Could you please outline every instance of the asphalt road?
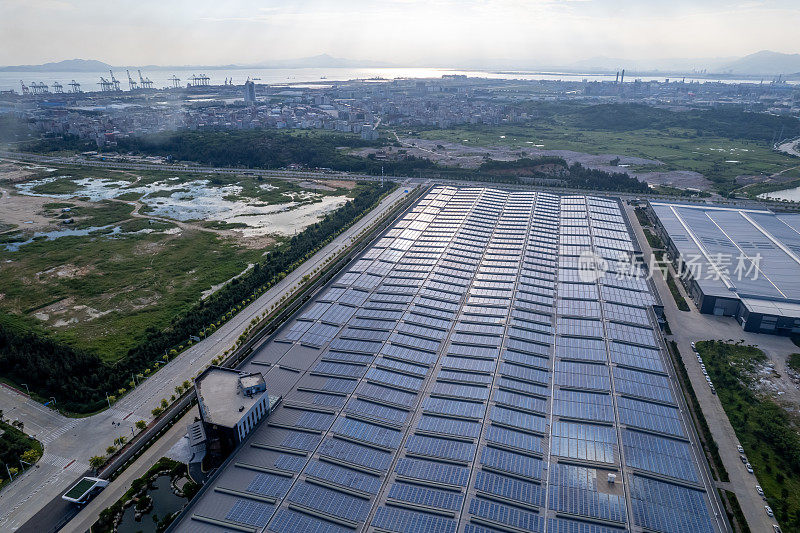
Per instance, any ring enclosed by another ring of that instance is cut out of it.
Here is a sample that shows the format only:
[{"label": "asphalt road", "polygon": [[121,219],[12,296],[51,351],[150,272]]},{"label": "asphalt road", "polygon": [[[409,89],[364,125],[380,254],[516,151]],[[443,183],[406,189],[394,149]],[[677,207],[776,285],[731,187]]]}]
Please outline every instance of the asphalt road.
[{"label": "asphalt road", "polygon": [[[721,317],[699,313],[690,298],[686,298],[691,310],[687,312],[679,310],[663,277],[656,273],[653,278],[664,305],[664,312],[673,335],[666,338],[676,342],[683,362],[714,439],[718,444],[720,456],[730,478],[730,483],[716,482],[716,486],[735,493],[752,532],[771,532],[775,520],[767,516],[764,509],[765,503],[754,489],[758,482],[755,475],[748,473],[740,459],[737,447],[739,442],[718,397],[711,392],[690,343],[705,340],[743,340],[760,348],[772,359],[784,359],[797,349],[787,337],[744,332],[733,317]],[[645,261],[649,263],[653,253],[631,206],[625,206],[643,252]],[[679,289],[686,295],[679,282]]]},{"label": "asphalt road", "polygon": [[91,456],[104,454],[105,449],[119,436],[130,437],[134,423],[139,420],[151,421],[151,410],[159,404],[162,398],[168,398],[178,384],[197,375],[213,359],[232,346],[253,318],[258,318],[313,270],[323,265],[327,258],[349,246],[361,231],[379,218],[417,185],[402,185],[378,206],[207,338],[191,347],[133,390],[110,409],[86,418],[67,418],[29,399],[24,393],[0,386],[0,403],[7,418],[22,420],[27,432],[35,435],[44,445],[44,455],[36,468],[31,468],[0,493],[0,531],[16,531],[52,500],[62,495],[74,480],[89,469],[88,460]]}]

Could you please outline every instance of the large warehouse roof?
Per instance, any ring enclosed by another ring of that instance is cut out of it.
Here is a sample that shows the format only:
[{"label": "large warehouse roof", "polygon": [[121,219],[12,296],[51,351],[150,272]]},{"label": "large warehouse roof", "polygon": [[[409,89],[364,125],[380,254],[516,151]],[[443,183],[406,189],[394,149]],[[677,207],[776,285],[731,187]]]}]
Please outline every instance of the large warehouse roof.
[{"label": "large warehouse roof", "polygon": [[[615,533],[626,530],[712,532],[725,530],[696,439],[679,406],[680,394],[654,325],[653,296],[641,272],[619,262],[634,248],[618,202],[604,198],[436,187],[252,357],[244,369],[264,372],[270,393],[284,395],[284,402],[255,430],[208,484],[173,528],[180,532],[269,531],[278,533],[368,531]],[[618,270],[596,277],[581,274],[579,256],[592,251]]]},{"label": "large warehouse roof", "polygon": [[[787,310],[796,313],[796,303],[800,301],[800,214],[777,214],[768,211],[697,205],[688,205],[651,202],[651,206],[684,260],[693,257],[699,258],[701,276],[694,277],[706,295],[745,299],[758,306],[768,306],[773,310],[768,314],[779,314]],[[765,299],[772,302],[757,302]]]}]

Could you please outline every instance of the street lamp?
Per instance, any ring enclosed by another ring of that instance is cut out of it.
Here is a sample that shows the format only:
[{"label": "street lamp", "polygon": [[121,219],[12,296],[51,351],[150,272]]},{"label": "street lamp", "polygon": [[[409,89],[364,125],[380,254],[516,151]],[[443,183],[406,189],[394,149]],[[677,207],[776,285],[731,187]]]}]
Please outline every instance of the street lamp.
[{"label": "street lamp", "polygon": [[23,383],[22,385],[25,386],[28,396],[30,397],[30,391],[28,385]]},{"label": "street lamp", "polygon": [[111,405],[109,396],[107,392],[105,392],[105,393],[107,400],[109,409],[110,407],[111,409]]}]

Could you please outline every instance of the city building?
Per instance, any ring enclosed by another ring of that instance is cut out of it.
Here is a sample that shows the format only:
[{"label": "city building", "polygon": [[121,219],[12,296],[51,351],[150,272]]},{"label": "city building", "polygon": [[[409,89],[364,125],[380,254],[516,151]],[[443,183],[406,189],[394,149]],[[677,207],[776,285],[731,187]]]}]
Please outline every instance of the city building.
[{"label": "city building", "polygon": [[224,458],[249,434],[261,419],[268,415],[275,401],[268,395],[264,376],[258,372],[240,372],[234,369],[210,366],[196,378],[195,384],[202,427],[202,431],[195,429],[190,432],[190,444],[194,447],[204,441],[207,455],[212,461]]},{"label": "city building", "polygon": [[246,104],[255,104],[256,100],[255,91],[255,85],[253,81],[247,80],[244,85],[244,99]]},{"label": "city building", "polygon": [[776,214],[770,211],[706,205],[688,205],[650,201],[648,213],[675,264],[688,293],[702,313],[735,317],[745,331],[786,335],[800,333],[800,214]]},{"label": "city building", "polygon": [[[284,398],[268,419],[256,427],[171,526],[171,531],[199,533],[230,531],[270,532],[327,531],[468,532],[513,531],[617,533],[624,531],[716,533],[729,530],[663,343],[658,329],[652,285],[634,255],[635,247],[619,201],[600,197],[438,186],[432,189],[251,355],[242,367],[245,372],[263,371],[271,392]],[[608,268],[587,270],[581,263],[589,255]]]}]

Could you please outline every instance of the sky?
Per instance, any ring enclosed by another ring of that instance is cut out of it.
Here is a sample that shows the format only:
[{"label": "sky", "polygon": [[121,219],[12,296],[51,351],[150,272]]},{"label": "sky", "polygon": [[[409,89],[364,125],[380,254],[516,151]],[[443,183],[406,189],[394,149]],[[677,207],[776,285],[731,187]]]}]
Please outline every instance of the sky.
[{"label": "sky", "polygon": [[327,54],[345,58],[388,62],[400,66],[447,66],[451,67],[567,65],[577,61],[600,56],[630,59],[740,57],[763,49],[787,53],[800,53],[800,2],[796,0],[389,0],[284,0],[0,0],[0,65],[32,64],[76,58],[95,59],[115,65],[204,65],[249,64]]}]

